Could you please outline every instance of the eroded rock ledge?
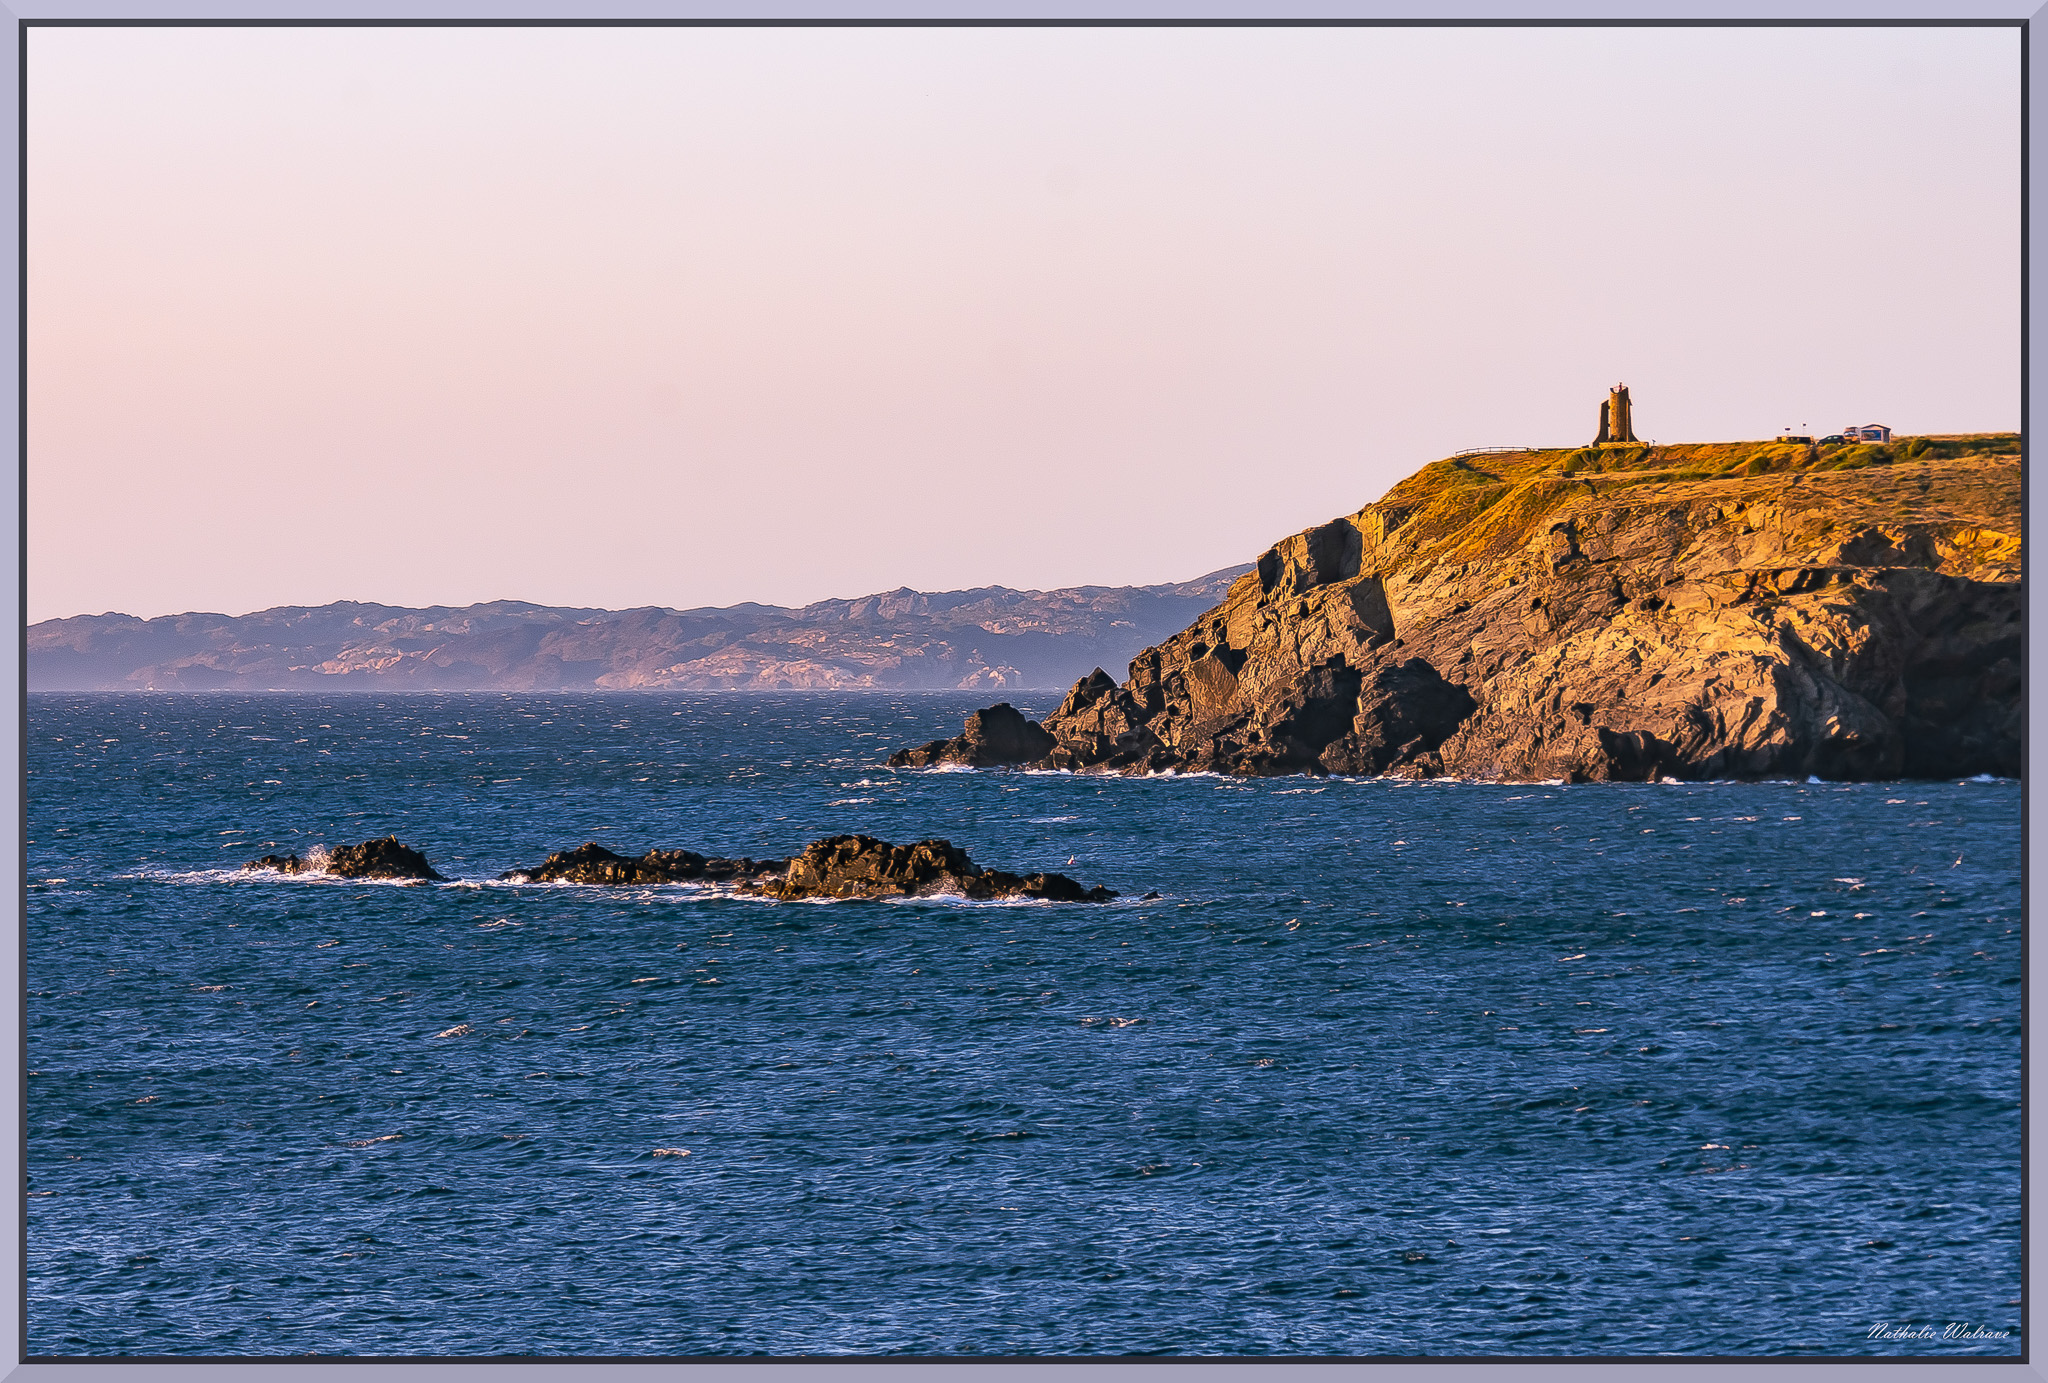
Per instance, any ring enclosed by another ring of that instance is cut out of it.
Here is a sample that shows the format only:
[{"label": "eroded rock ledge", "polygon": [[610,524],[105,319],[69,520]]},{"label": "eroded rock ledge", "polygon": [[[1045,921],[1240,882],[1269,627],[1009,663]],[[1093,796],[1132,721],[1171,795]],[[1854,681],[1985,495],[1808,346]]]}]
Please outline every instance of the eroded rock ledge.
[{"label": "eroded rock ledge", "polygon": [[2019,439],[2007,433],[1822,448],[1794,445],[1611,446],[1440,461],[1404,481],[1373,506],[1276,543],[1215,607],[1173,638],[1138,655],[1121,685],[1097,668],[1041,724],[1002,704],[970,716],[962,736],[894,754],[893,767],[1006,764],[1093,772],[1384,773],[1516,781],[1807,777],[1861,779],[2021,773]]}]

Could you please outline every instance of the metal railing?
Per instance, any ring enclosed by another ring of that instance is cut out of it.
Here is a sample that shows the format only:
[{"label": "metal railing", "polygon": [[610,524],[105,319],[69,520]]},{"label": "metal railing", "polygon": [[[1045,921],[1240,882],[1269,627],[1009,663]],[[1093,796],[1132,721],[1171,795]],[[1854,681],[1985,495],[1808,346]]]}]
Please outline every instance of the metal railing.
[{"label": "metal railing", "polygon": [[1474,455],[1528,452],[1543,449],[1529,446],[1487,446],[1464,449],[1453,453],[1454,458]]}]

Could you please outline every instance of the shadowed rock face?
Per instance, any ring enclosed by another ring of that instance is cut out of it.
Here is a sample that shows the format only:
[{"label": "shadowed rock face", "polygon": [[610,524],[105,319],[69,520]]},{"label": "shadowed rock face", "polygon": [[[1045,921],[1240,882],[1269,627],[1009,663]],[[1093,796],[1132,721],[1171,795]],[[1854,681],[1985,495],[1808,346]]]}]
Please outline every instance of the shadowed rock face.
[{"label": "shadowed rock face", "polygon": [[1055,901],[1104,902],[1117,895],[1103,887],[1087,889],[1064,875],[1045,873],[1022,876],[977,867],[963,851],[942,840],[927,840],[900,847],[865,835],[844,835],[814,842],[789,863],[782,878],[743,886],[743,890],[783,899],[904,897],[949,894],[975,899],[1026,897]]},{"label": "shadowed rock face", "polygon": [[726,881],[780,871],[788,862],[708,857],[685,850],[654,850],[637,857],[623,857],[591,841],[571,851],[554,852],[538,867],[507,871],[499,878],[527,882],[565,882],[617,886],[661,884],[696,881]]},{"label": "shadowed rock face", "polygon": [[1122,685],[1097,668],[1039,726],[1055,743],[1041,757],[1026,734],[933,742],[902,763],[1017,763],[1094,772],[1385,773],[1505,780],[1807,777],[1855,779],[2021,773],[2019,439],[1983,435],[1831,448],[1769,445],[1615,446],[1436,462],[1371,506],[1276,544],[1194,625],[1135,658]]},{"label": "shadowed rock face", "polygon": [[397,842],[394,835],[382,839],[335,847],[323,858],[302,859],[298,855],[266,856],[243,865],[244,870],[274,870],[287,874],[320,873],[347,878],[419,880],[433,882],[444,881],[444,877],[434,870],[420,853]]},{"label": "shadowed rock face", "polygon": [[1476,708],[1472,696],[1462,685],[1448,681],[1425,659],[1415,658],[1400,662],[1379,662],[1362,681],[1352,721],[1318,751],[1317,762],[1330,772],[1373,776],[1400,765],[1423,763]]}]

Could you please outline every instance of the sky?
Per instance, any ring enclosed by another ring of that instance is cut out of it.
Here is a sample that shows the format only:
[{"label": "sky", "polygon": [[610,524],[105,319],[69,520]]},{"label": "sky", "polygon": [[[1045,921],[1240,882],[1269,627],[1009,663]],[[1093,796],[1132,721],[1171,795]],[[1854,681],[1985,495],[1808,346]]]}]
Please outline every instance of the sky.
[{"label": "sky", "polygon": [[1626,381],[1646,441],[1727,441],[1876,421],[1904,432],[2016,430],[2021,415],[2018,29],[914,28],[383,29],[33,29],[27,32],[29,615],[227,613],[346,600],[414,606],[506,599],[591,607],[795,604],[897,588],[1162,583],[1249,561],[1276,539],[1360,507],[1427,462],[1466,447],[1589,443],[1608,388]]}]

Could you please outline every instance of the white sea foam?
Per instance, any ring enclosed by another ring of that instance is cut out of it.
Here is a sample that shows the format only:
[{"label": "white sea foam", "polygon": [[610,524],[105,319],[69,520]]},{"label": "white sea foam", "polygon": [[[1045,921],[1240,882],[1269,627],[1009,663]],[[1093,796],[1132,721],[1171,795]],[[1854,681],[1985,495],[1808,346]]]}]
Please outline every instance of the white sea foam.
[{"label": "white sea foam", "polygon": [[[146,868],[114,876],[118,880],[135,880],[186,885],[223,883],[325,887],[381,886],[390,887],[419,887],[421,880],[352,878],[321,873],[288,874],[268,869],[245,870],[238,868],[219,868],[192,870]],[[439,887],[475,886],[475,881],[451,881]]]}]

